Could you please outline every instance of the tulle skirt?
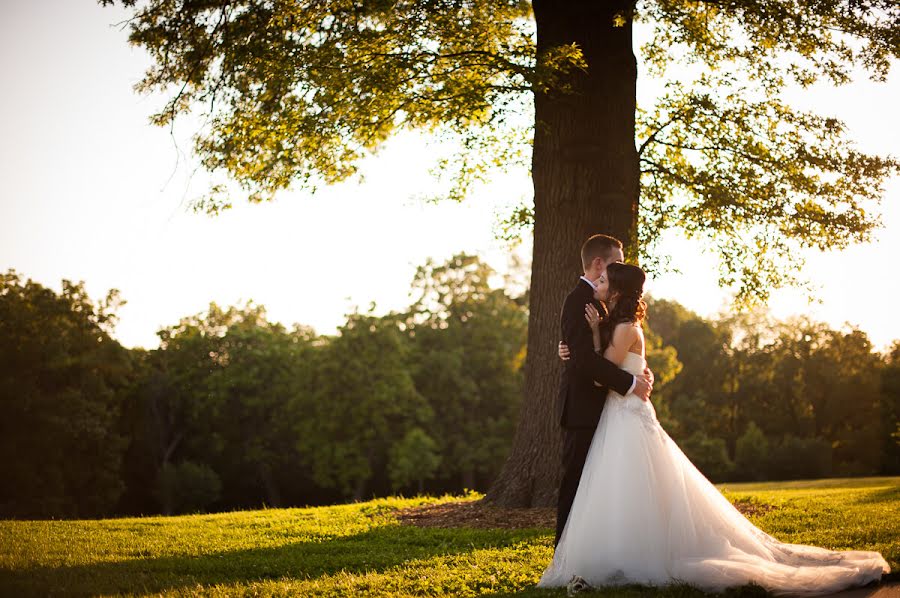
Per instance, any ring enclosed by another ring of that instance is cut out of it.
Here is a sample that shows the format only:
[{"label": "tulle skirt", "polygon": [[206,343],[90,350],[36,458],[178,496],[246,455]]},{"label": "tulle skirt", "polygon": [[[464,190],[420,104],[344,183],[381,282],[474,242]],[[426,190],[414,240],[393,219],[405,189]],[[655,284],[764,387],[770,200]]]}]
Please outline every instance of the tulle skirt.
[{"label": "tulle skirt", "polygon": [[632,584],[659,586],[681,581],[712,592],[753,582],[778,595],[815,596],[866,584],[891,571],[888,564],[878,551],[833,551],[811,546],[783,543],[753,525],[702,475],[660,426],[651,404],[631,395],[624,398],[611,392],[592,441],[570,514],[551,563],[540,580],[538,587],[565,587],[575,574],[594,586]]}]

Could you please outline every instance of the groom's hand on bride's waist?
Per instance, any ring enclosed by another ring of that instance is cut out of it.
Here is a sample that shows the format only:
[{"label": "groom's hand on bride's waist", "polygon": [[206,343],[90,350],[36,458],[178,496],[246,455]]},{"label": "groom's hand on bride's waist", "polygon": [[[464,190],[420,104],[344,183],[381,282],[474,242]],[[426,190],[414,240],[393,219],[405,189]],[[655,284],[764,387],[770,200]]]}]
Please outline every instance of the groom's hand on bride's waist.
[{"label": "groom's hand on bride's waist", "polygon": [[644,372],[640,375],[635,376],[635,385],[633,393],[644,401],[648,401],[651,393],[654,378],[652,372],[649,368],[645,368]]},{"label": "groom's hand on bride's waist", "polygon": [[[648,401],[649,399],[655,377],[649,367],[645,367],[643,374],[635,377],[635,383],[632,392],[643,400]],[[558,350],[558,354],[561,360],[566,361],[572,357],[568,346],[563,341],[559,341]],[[597,386],[603,386],[595,380],[594,384]]]}]

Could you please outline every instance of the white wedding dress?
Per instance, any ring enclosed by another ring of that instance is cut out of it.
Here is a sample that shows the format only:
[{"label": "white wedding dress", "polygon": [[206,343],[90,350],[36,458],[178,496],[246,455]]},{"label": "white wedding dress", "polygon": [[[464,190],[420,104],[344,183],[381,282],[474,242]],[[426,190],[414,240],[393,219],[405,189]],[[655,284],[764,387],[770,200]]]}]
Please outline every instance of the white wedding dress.
[{"label": "white wedding dress", "polygon": [[[812,546],[783,543],[750,523],[694,466],[660,425],[652,404],[631,393],[624,397],[610,390],[591,444],[570,514],[551,563],[543,575],[537,587],[565,587],[576,574],[593,586],[635,584],[659,586],[681,581],[712,592],[753,582],[775,594],[802,596],[822,595],[877,580],[891,569],[880,553],[865,551],[834,551]],[[644,370],[643,356],[629,352],[621,367],[636,375]]]}]

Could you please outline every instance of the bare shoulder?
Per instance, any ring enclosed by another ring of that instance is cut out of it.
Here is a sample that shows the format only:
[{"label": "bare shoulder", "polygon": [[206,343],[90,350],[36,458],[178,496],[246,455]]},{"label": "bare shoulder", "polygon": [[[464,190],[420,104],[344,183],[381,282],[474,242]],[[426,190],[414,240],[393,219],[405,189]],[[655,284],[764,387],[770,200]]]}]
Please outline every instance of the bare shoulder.
[{"label": "bare shoulder", "polygon": [[627,343],[629,345],[643,336],[642,330],[639,326],[631,322],[622,322],[617,323],[613,331],[613,344]]}]

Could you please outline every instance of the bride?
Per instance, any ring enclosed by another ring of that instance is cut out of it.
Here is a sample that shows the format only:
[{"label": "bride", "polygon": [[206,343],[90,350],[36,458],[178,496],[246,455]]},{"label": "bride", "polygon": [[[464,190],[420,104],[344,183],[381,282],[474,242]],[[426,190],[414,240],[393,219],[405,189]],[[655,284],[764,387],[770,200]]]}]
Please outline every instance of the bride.
[{"label": "bride", "polygon": [[[754,583],[775,594],[801,596],[821,595],[872,582],[891,570],[879,552],[859,551],[834,551],[812,546],[783,543],[754,526],[700,473],[660,425],[652,404],[632,394],[624,396],[610,390],[589,450],[574,501],[552,561],[537,587],[558,587],[573,583],[575,587],[632,584],[659,586],[682,581],[707,591],[720,591],[728,587]],[[593,331],[594,349],[624,369],[636,375],[645,369],[644,340],[641,324],[646,308],[641,298],[646,274],[636,266],[613,262],[598,282],[595,298],[606,303],[611,314],[602,327],[597,309],[588,304],[585,316]]]}]

